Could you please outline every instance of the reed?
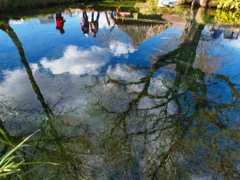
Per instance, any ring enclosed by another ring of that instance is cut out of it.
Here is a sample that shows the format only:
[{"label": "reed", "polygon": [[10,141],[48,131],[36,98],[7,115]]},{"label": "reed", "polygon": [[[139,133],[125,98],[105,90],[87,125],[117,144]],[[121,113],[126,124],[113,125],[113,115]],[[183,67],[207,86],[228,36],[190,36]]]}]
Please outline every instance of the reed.
[{"label": "reed", "polygon": [[68,3],[74,3],[74,0],[40,0],[42,1],[38,0],[0,0],[0,10],[13,10],[27,8],[32,8],[44,6],[49,5],[63,4]]},{"label": "reed", "polygon": [[[28,164],[30,163],[26,163],[24,159],[21,154],[21,153],[18,152],[18,150],[24,147],[29,146],[25,144],[24,143],[28,140],[39,131],[39,130],[32,134],[26,138],[16,146],[15,147],[1,128],[0,129],[0,134],[4,137],[2,138],[6,140],[0,140],[0,142],[9,146],[13,148],[12,149],[8,151],[1,157],[0,158],[0,177],[2,177],[6,178],[14,174],[21,172],[21,166]],[[17,162],[14,161],[18,158]]]},{"label": "reed", "polygon": [[40,131],[39,129],[27,137],[18,144],[15,146],[8,137],[2,129],[0,127],[0,134],[2,137],[2,139],[0,139],[0,142],[11,148],[6,153],[0,157],[0,179],[10,179],[14,180],[23,179],[29,179],[28,177],[32,177],[31,173],[34,173],[36,177],[37,176],[36,172],[42,167],[45,165],[53,165],[55,166],[60,164],[49,162],[26,162],[24,157],[23,154],[30,154],[29,152],[25,152],[23,149],[27,147],[31,147],[31,145],[25,143],[30,140],[29,139]]}]

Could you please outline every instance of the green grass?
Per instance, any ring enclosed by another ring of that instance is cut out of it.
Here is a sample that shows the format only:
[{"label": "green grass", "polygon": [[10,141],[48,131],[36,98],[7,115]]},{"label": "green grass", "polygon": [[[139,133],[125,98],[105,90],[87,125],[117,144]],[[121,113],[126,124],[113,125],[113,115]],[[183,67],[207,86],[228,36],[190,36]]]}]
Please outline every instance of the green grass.
[{"label": "green grass", "polygon": [[[41,166],[50,163],[40,162],[25,162],[25,160],[23,156],[22,156],[20,152],[22,148],[30,146],[31,145],[25,144],[32,136],[33,136],[40,131],[38,130],[30,135],[19,143],[18,145],[14,146],[2,129],[0,129],[0,133],[2,134],[4,140],[1,140],[2,143],[6,145],[12,148],[4,154],[0,159],[0,180],[1,178],[8,179],[23,179],[30,173]],[[35,165],[34,167],[26,171],[23,171],[23,167],[25,166],[29,166],[30,164],[31,166]]]},{"label": "green grass", "polygon": [[135,9],[133,8],[137,1],[138,2],[145,2],[144,0],[132,1],[120,1],[106,0],[108,1],[103,1],[98,3],[99,6],[111,8],[118,8],[125,11],[135,11]]},{"label": "green grass", "polygon": [[73,0],[37,0],[39,1],[35,0],[1,0],[0,3],[0,10],[14,10],[26,8],[41,7],[41,6],[52,5],[68,3],[72,3],[75,1]]}]

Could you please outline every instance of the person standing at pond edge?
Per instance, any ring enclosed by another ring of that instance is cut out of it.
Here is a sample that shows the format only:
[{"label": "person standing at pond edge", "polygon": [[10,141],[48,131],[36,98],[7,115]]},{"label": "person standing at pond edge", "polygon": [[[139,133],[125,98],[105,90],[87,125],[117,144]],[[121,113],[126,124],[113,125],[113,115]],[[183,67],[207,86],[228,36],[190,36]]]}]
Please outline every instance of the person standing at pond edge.
[{"label": "person standing at pond edge", "polygon": [[61,12],[58,12],[56,15],[56,29],[60,30],[60,31],[61,34],[65,33],[65,30],[63,29],[65,21],[62,16]]},{"label": "person standing at pond edge", "polygon": [[101,13],[97,12],[97,16],[95,20],[94,19],[94,11],[92,11],[92,13],[90,25],[90,31],[93,35],[93,37],[96,37],[96,33],[98,32],[99,24],[98,22],[100,14]]},{"label": "person standing at pond edge", "polygon": [[89,23],[87,14],[85,10],[83,12],[82,21],[81,25],[82,25],[81,29],[84,35],[85,34],[87,38],[89,34]]}]

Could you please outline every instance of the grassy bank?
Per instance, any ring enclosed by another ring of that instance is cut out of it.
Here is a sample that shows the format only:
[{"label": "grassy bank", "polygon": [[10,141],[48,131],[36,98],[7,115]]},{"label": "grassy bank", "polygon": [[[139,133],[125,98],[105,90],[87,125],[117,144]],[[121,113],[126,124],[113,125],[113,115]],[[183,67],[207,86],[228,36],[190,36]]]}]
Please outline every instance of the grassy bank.
[{"label": "grassy bank", "polygon": [[13,10],[27,8],[32,8],[44,6],[49,5],[63,4],[72,3],[76,2],[76,0],[0,0],[0,10]]}]

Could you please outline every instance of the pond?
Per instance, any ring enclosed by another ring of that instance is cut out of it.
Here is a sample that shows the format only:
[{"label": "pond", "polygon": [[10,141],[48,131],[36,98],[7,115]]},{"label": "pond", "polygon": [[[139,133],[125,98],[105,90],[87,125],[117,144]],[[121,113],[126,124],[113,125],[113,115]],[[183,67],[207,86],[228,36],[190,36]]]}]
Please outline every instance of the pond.
[{"label": "pond", "polygon": [[[26,162],[40,162],[24,166],[19,175],[26,179],[98,179],[143,180],[154,179],[158,180],[187,179],[238,179],[240,175],[240,134],[239,129],[240,111],[240,83],[239,62],[240,50],[240,29],[238,25],[215,22],[213,14],[209,14],[206,10],[171,7],[169,11],[146,14],[142,11],[132,12],[104,8],[98,9],[89,5],[85,8],[67,8],[46,10],[42,13],[30,15],[1,15],[0,24],[0,79],[1,128],[10,141],[15,145],[36,131],[40,130],[24,143],[30,146],[20,148],[18,154]],[[9,150],[8,144],[1,144],[1,154]],[[88,33],[83,33],[82,27],[90,24]],[[83,16],[88,18],[89,23],[83,19]]]}]

